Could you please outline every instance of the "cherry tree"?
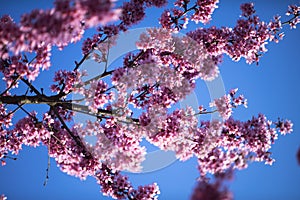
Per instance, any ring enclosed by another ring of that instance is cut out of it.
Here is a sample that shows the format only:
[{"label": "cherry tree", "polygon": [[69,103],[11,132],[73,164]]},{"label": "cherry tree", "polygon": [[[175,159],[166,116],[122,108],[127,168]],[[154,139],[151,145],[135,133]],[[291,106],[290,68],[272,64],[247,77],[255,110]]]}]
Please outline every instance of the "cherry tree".
[{"label": "cherry tree", "polygon": [[[15,23],[13,19],[7,15],[0,17],[0,70],[6,85],[0,92],[0,157],[2,165],[6,165],[7,159],[15,159],[23,145],[34,147],[44,144],[48,149],[49,157],[54,158],[61,171],[84,180],[90,175],[97,180],[103,194],[118,199],[158,199],[160,192],[157,183],[135,187],[131,184],[128,177],[122,174],[124,170],[135,172],[143,170],[141,163],[145,160],[146,148],[140,144],[143,139],[165,151],[174,151],[178,160],[185,161],[193,157],[197,157],[199,173],[198,183],[190,199],[232,199],[233,195],[222,183],[232,178],[233,170],[247,168],[250,162],[263,162],[271,166],[274,161],[269,150],[278,137],[278,132],[283,135],[291,133],[293,124],[290,120],[279,119],[272,121],[261,113],[246,121],[241,121],[233,118],[232,113],[238,106],[247,107],[247,99],[234,87],[225,95],[213,100],[210,104],[201,106],[196,111],[191,107],[172,109],[177,103],[195,90],[197,80],[211,81],[219,76],[219,67],[222,62],[222,56],[229,56],[234,62],[244,58],[248,64],[257,63],[266,51],[266,43],[271,42],[278,43],[284,36],[282,31],[284,24],[293,29],[300,20],[300,7],[296,5],[289,5],[286,20],[282,21],[279,15],[267,22],[263,21],[256,15],[253,2],[240,5],[241,15],[234,27],[212,27],[189,30],[189,23],[197,23],[208,24],[218,4],[218,0],[174,0],[174,7],[165,9],[158,20],[161,27],[151,28],[141,34],[136,44],[138,52],[130,52],[124,56],[122,66],[112,69],[107,64],[109,51],[115,44],[119,34],[127,31],[134,25],[140,23],[149,7],[163,7],[167,5],[167,0],[130,0],[117,7],[112,0],[56,0],[52,9],[46,10],[35,10],[22,16],[19,23]],[[51,67],[51,50],[58,47],[62,52],[67,45],[82,41],[82,58],[74,64],[73,69],[57,71],[49,88],[40,89],[35,84],[36,78]],[[89,58],[103,64],[103,73],[87,80],[87,72],[80,68]],[[84,123],[75,123],[73,119],[78,114],[93,116],[95,120],[88,120]],[[198,115],[207,115],[218,112],[221,120],[198,120]],[[45,106],[45,113],[38,113],[27,104],[40,104]],[[83,39],[84,32],[88,29],[97,27],[94,36]],[[20,119],[15,119],[17,111],[27,115]],[[183,36],[176,34],[183,30],[188,30],[187,34]],[[91,144],[88,140],[92,135],[95,139],[95,144]],[[19,91],[20,85],[24,85],[26,89]],[[209,174],[215,177],[209,179]],[[3,194],[0,199],[6,198]]]}]

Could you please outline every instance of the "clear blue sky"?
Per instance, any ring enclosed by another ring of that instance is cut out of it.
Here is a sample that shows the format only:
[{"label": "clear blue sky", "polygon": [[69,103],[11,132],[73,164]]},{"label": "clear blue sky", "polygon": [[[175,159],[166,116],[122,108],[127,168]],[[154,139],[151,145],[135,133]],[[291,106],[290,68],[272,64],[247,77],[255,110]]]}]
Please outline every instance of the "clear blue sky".
[{"label": "clear blue sky", "polygon": [[[245,64],[244,59],[237,63],[231,61],[225,56],[224,61],[220,67],[222,77],[227,90],[237,87],[248,99],[249,104],[248,109],[239,109],[234,112],[234,117],[245,120],[259,113],[264,113],[270,119],[275,121],[278,117],[287,118],[294,122],[294,132],[286,137],[280,136],[271,150],[276,161],[271,167],[260,163],[251,163],[248,169],[237,172],[235,178],[230,187],[234,194],[236,200],[265,199],[277,200],[282,199],[296,200],[300,199],[300,168],[296,160],[296,152],[300,145],[300,88],[300,66],[299,62],[300,52],[300,28],[292,31],[287,26],[285,30],[286,38],[278,44],[271,44],[267,46],[269,50],[261,59],[259,66]],[[76,200],[87,199],[110,199],[99,193],[100,187],[92,177],[83,181],[60,172],[53,159],[51,160],[50,179],[46,187],[43,186],[47,164],[47,150],[43,146],[35,149],[24,148],[20,153],[17,161],[8,160],[7,166],[0,167],[0,194],[6,194],[9,200],[29,199],[33,200],[38,199]],[[198,175],[195,158],[184,163],[177,162],[161,170],[144,174],[129,174],[131,182],[135,185],[157,182],[161,190],[160,200],[177,199],[188,199],[193,190],[194,184]],[[35,85],[41,84],[44,88],[46,81],[51,81],[55,70],[59,68],[68,68],[73,67],[74,60],[79,60],[81,56],[80,43],[68,47],[62,52],[53,51],[51,71],[42,73]],[[213,21],[208,25],[227,26],[234,26],[236,20],[240,13],[239,5],[245,1],[235,0],[228,1],[221,0],[219,7],[213,14]],[[27,12],[35,8],[51,8],[51,1],[44,1],[0,0],[0,15],[7,13],[12,15],[17,21],[22,12]],[[300,2],[287,0],[258,0],[254,1],[257,13],[263,20],[269,20],[274,14],[284,14],[288,4]],[[146,13],[150,14],[139,27],[152,26],[158,26],[157,21],[159,14],[158,9],[151,9]],[[198,91],[202,92],[207,96],[207,89],[203,83],[198,83]]]}]

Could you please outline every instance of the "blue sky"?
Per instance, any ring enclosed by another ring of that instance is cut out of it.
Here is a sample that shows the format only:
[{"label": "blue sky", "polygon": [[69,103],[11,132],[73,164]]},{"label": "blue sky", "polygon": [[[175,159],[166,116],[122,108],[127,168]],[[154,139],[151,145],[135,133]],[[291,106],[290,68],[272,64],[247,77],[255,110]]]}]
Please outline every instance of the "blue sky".
[{"label": "blue sky", "polygon": [[[225,56],[224,61],[220,66],[221,74],[226,90],[238,87],[240,92],[244,94],[248,100],[249,104],[247,109],[238,109],[234,111],[234,117],[242,120],[246,120],[259,113],[263,113],[271,120],[275,121],[278,117],[287,118],[294,122],[294,132],[290,135],[280,136],[271,150],[276,161],[271,167],[260,163],[254,163],[249,165],[248,169],[236,172],[235,180],[229,185],[237,200],[259,199],[271,199],[275,200],[284,199],[295,200],[300,199],[300,168],[296,160],[296,152],[300,145],[300,115],[300,94],[299,84],[300,66],[299,61],[300,53],[299,49],[300,43],[300,29],[292,30],[286,26],[284,30],[286,37],[278,44],[270,44],[266,47],[270,50],[261,58],[259,66],[246,64],[244,60],[235,63]],[[45,147],[39,147],[35,149],[25,148],[19,153],[17,161],[8,160],[7,166],[0,167],[0,194],[5,193],[11,200],[26,199],[55,199],[59,200],[102,199],[110,199],[99,193],[100,187],[93,178],[89,178],[85,181],[64,174],[57,168],[55,162],[51,159],[50,178],[46,187],[42,186],[46,176],[47,160],[47,151]],[[195,158],[183,163],[178,161],[163,169],[154,172],[141,174],[128,174],[133,185],[147,184],[157,182],[161,190],[160,199],[188,199],[193,189],[198,174]],[[51,60],[53,65],[50,71],[41,73],[35,84],[47,88],[46,82],[52,80],[54,71],[60,68],[68,68],[73,67],[74,60],[79,60],[81,56],[81,44],[72,44],[61,52],[54,50]],[[214,25],[219,26],[233,26],[240,13],[239,5],[245,1],[232,0],[228,3],[224,0],[218,4],[219,8],[214,12],[212,22],[206,26]],[[51,1],[28,1],[14,0],[8,1],[0,0],[0,14],[10,14],[17,20],[22,12],[27,12],[35,8],[51,8]],[[257,13],[262,19],[268,21],[275,14],[284,14],[288,5],[300,1],[276,0],[258,0],[254,1]],[[157,19],[160,13],[158,9],[151,9],[146,13],[150,15],[137,27],[158,26]],[[203,82],[199,82],[197,88],[198,100],[202,103],[202,97],[207,100],[208,96],[207,88]],[[89,30],[84,36],[89,36]],[[193,25],[191,29],[197,26]]]}]

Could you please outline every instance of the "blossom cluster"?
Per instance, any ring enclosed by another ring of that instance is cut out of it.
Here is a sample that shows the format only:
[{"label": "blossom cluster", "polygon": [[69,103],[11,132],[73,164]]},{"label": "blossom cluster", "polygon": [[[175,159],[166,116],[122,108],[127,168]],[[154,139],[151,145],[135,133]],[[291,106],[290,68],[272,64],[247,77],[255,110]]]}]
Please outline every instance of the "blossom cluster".
[{"label": "blossom cluster", "polygon": [[8,112],[10,113],[8,113],[6,112],[7,108],[5,108],[3,104],[0,104],[0,122],[1,126],[0,127],[0,131],[3,131],[3,128],[8,128],[13,125],[12,124],[13,113]]},{"label": "blossom cluster", "polygon": [[288,10],[286,14],[288,16],[292,15],[295,16],[291,19],[293,20],[289,20],[288,23],[289,24],[291,28],[296,28],[296,26],[299,22],[300,24],[300,17],[299,19],[300,13],[300,6],[294,5],[289,5],[288,8]]},{"label": "blossom cluster", "polygon": [[136,44],[138,48],[145,51],[151,49],[155,57],[160,60],[163,64],[169,67],[174,66],[178,74],[183,76],[191,80],[195,80],[195,79],[200,77],[204,80],[212,80],[218,76],[219,72],[217,65],[219,60],[215,58],[209,54],[208,54],[203,45],[198,43],[198,42],[187,36],[179,37],[173,36],[171,31],[163,28],[159,29],[154,28],[152,29],[148,29],[146,33],[141,34],[140,39]]},{"label": "blossom cluster", "polygon": [[[168,9],[163,12],[159,20],[163,28],[169,29],[174,31],[178,31],[183,28],[187,28],[187,26],[189,19],[190,19],[196,23],[200,22],[206,24],[211,20],[211,16],[213,12],[218,6],[217,7],[218,0],[207,0],[205,1],[201,0],[197,0],[195,4],[193,6],[189,7],[188,8],[190,1],[188,0],[178,0],[173,4],[178,7],[180,8],[174,8],[170,10]],[[187,16],[187,13],[191,11],[195,12],[189,16]]]},{"label": "blossom cluster", "polygon": [[[176,152],[176,157],[183,161],[187,160],[193,156],[193,149],[195,145],[191,133],[196,131],[198,122],[194,112],[190,107],[185,110],[183,109],[177,110],[166,116],[165,118],[161,117],[161,120],[155,123],[155,121],[151,120],[150,124],[144,127],[146,129],[148,136],[148,141],[152,143],[157,146],[163,150],[168,150]],[[157,128],[153,130],[154,123]]]},{"label": "blossom cluster", "polygon": [[33,112],[29,114],[31,115],[20,120],[15,124],[13,129],[5,129],[1,128],[0,143],[0,159],[10,152],[13,154],[18,154],[21,149],[23,144],[28,146],[32,146],[35,147],[39,145],[42,139],[44,140],[50,137],[49,133],[46,129],[42,127],[40,123],[37,123],[36,118],[36,113]]},{"label": "blossom cluster", "polygon": [[243,95],[239,95],[238,97],[235,97],[235,95],[238,89],[236,88],[237,89],[232,89],[229,94],[223,96],[217,99],[210,103],[210,107],[216,107],[217,110],[222,118],[226,120],[227,119],[232,115],[232,108],[234,108],[238,106],[243,104],[246,108],[247,106],[247,99],[245,99]]},{"label": "blossom cluster", "polygon": [[140,146],[141,139],[141,135],[137,134],[132,134],[132,131],[137,129],[136,127],[123,125],[113,118],[107,119],[105,125],[100,125],[99,122],[94,122],[88,121],[85,127],[80,126],[76,126],[76,130],[81,137],[85,138],[88,136],[94,136],[96,141],[97,142],[93,145],[87,143],[88,147],[92,153],[94,158],[101,162],[106,164],[109,168],[117,170],[125,170],[137,172],[141,170],[141,162],[144,161],[146,152],[145,153],[145,148]]},{"label": "blossom cluster", "polygon": [[72,91],[82,92],[83,88],[79,87],[83,85],[81,77],[86,75],[86,74],[83,70],[83,72],[76,71],[58,70],[60,71],[56,71],[55,74],[53,81],[57,83],[50,86],[52,92],[56,92],[58,93],[62,92],[66,93],[66,94],[71,92]]},{"label": "blossom cluster", "polygon": [[[56,0],[54,8],[47,10],[34,10],[28,14],[24,14],[21,19],[19,24],[16,24],[11,17],[5,15],[0,18],[0,37],[1,61],[4,60],[11,63],[4,69],[1,62],[1,70],[4,74],[6,83],[12,83],[14,80],[13,75],[24,77],[25,75],[31,82],[39,75],[40,69],[46,70],[51,66],[50,59],[52,46],[57,46],[61,48],[73,42],[79,41],[81,39],[85,29],[91,27],[111,21],[117,20],[120,13],[119,9],[113,9],[113,3],[109,0],[99,0],[95,1],[87,0],[80,1],[62,0]],[[35,55],[31,61],[21,61],[20,55],[25,52],[30,53],[35,53]]]},{"label": "blossom cluster", "polygon": [[[119,32],[128,30],[129,27],[141,21],[145,16],[145,8],[154,6],[156,7],[160,7],[164,6],[167,2],[166,0],[131,0],[128,2],[124,2],[123,4],[118,11],[118,19],[122,22],[117,25],[106,25],[98,27],[98,32],[100,33],[95,34],[92,38],[88,38],[83,42],[82,51],[84,55],[85,55],[91,52],[92,50],[97,49],[96,46],[99,45],[103,46],[101,43],[106,40],[100,40],[101,36],[106,36],[103,38],[110,38],[111,40],[111,37],[117,35]],[[107,50],[107,46],[105,44],[105,51]],[[102,54],[104,51],[99,50]]]},{"label": "blossom cluster", "polygon": [[[246,121],[235,120],[232,116],[233,109],[241,105],[247,106],[247,100],[234,89],[228,94],[212,101],[210,106],[217,110],[207,111],[201,106],[198,113],[190,107],[172,110],[169,109],[193,91],[197,79],[210,81],[218,77],[222,55],[227,53],[235,62],[244,57],[248,63],[257,62],[265,49],[267,41],[277,41],[283,37],[281,31],[283,23],[278,15],[268,23],[262,21],[255,15],[254,4],[248,3],[241,5],[241,17],[234,28],[222,27],[199,28],[181,37],[175,35],[181,28],[186,28],[189,20],[206,24],[211,20],[211,15],[217,6],[218,0],[198,0],[190,7],[190,0],[176,0],[175,4],[176,8],[164,10],[160,19],[161,28],[151,28],[141,35],[136,45],[139,50],[138,54],[130,53],[124,56],[123,66],[109,72],[106,65],[103,74],[87,81],[82,81],[86,73],[79,70],[80,65],[91,55],[98,62],[108,62],[108,51],[115,43],[118,33],[141,21],[145,15],[145,9],[152,6],[161,7],[167,4],[167,0],[132,0],[125,2],[119,9],[114,9],[113,0],[56,0],[52,9],[46,10],[35,10],[28,14],[24,14],[18,25],[8,16],[0,17],[0,71],[7,86],[0,96],[0,160],[4,166],[9,154],[18,154],[23,145],[35,147],[42,144],[47,146],[49,156],[53,158],[64,173],[84,179],[92,175],[101,187],[102,194],[118,199],[130,199],[145,200],[158,198],[159,188],[156,183],[134,189],[127,177],[120,174],[123,170],[138,172],[142,170],[141,163],[145,160],[146,148],[140,145],[143,139],[163,150],[175,152],[177,158],[184,161],[196,156],[201,179],[210,174],[219,176],[214,184],[202,179],[199,183],[191,199],[232,199],[232,194],[221,186],[220,178],[229,170],[246,168],[250,162],[255,161],[271,164],[275,161],[271,156],[270,147],[278,137],[277,131],[283,135],[292,133],[293,123],[288,120],[269,121],[262,113]],[[85,29],[99,25],[96,34],[82,42],[83,59],[76,63],[73,71],[60,70],[56,72],[50,89],[57,95],[47,96],[36,89],[33,82],[42,70],[50,68],[51,47],[56,46],[61,49],[71,43],[81,40]],[[39,117],[35,111],[30,112],[23,106],[24,102],[49,104],[50,109]],[[299,6],[289,6],[288,15],[292,15],[291,19],[285,23],[294,28],[299,21]],[[11,95],[10,89],[18,86],[20,78],[34,94]],[[76,112],[95,116],[95,121],[87,120],[85,124],[71,123]],[[218,111],[223,120],[198,121],[197,115],[211,113]],[[20,110],[26,112],[25,117],[12,124],[14,113]],[[68,95],[74,93],[82,95],[82,99],[70,99]],[[20,102],[7,102],[6,97],[13,97]],[[112,86],[102,78],[110,75]],[[116,20],[118,24],[106,24]],[[13,111],[11,104],[18,105]],[[300,150],[297,155],[300,161]],[[2,195],[0,199],[7,198]]]},{"label": "blossom cluster", "polygon": [[196,22],[196,23],[200,22],[205,24],[209,22],[211,19],[211,15],[216,8],[218,8],[218,6],[216,4],[220,1],[218,0],[209,0],[207,1],[197,0],[196,5],[199,6],[199,7],[195,9],[195,13],[191,16],[191,20]]},{"label": "blossom cluster", "polygon": [[[223,172],[223,171],[232,167],[240,169],[247,168],[247,161],[263,161],[267,164],[271,164],[275,161],[270,156],[269,150],[274,142],[277,138],[276,127],[271,127],[277,124],[266,119],[265,115],[259,114],[258,117],[254,117],[250,120],[243,122],[230,118],[224,122],[221,128],[221,135],[215,140],[216,144],[212,150],[203,157],[198,158],[200,173],[206,174],[207,172],[212,173]],[[202,145],[203,145],[203,131],[209,130],[210,123],[206,122],[199,130],[201,134],[199,138]],[[202,150],[200,152],[204,153],[201,145],[196,148]]]},{"label": "blossom cluster", "polygon": [[96,178],[98,179],[98,182],[102,187],[101,191],[104,195],[111,196],[116,199],[133,199],[142,200],[147,199],[156,200],[158,199],[159,189],[156,183],[150,185],[144,186],[139,186],[137,190],[133,188],[129,182],[128,181],[128,177],[124,176],[123,176],[117,171],[113,171],[106,167],[106,165],[102,165],[102,169],[101,172],[96,174]]}]

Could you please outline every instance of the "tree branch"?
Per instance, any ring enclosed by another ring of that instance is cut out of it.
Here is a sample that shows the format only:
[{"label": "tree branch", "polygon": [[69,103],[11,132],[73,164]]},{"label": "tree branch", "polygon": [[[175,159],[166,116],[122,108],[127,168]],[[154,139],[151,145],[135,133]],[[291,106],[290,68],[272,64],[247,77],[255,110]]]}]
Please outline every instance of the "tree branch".
[{"label": "tree branch", "polygon": [[[0,96],[0,103],[9,104],[19,105],[22,104],[46,104],[50,106],[60,106],[65,109],[83,113],[86,114],[97,117],[110,116],[114,116],[116,115],[114,110],[112,110],[98,109],[97,113],[91,111],[88,106],[74,103],[71,101],[64,101],[60,100],[59,95],[47,96],[43,95],[39,96],[40,95],[30,96],[23,95],[19,96]],[[130,121],[136,124],[140,123],[139,122],[139,119],[135,118],[129,118],[128,116],[127,122]]]}]

